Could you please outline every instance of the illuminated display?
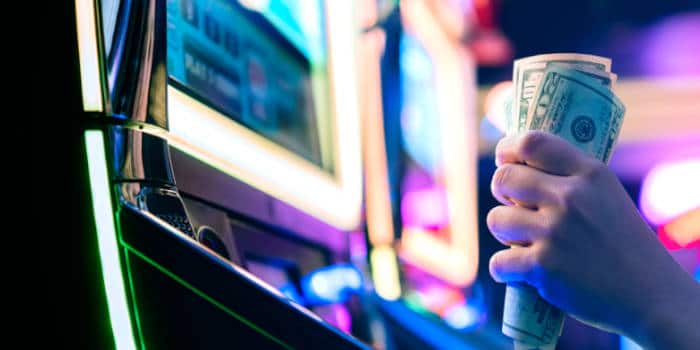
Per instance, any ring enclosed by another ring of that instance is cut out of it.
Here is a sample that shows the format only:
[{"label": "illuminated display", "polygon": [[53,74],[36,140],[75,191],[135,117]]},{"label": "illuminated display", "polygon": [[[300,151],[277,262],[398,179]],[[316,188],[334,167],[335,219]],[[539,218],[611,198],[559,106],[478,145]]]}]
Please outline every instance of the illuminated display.
[{"label": "illuminated display", "polygon": [[321,130],[317,119],[327,114],[315,112],[311,87],[311,67],[307,58],[279,34],[271,34],[271,25],[264,26],[245,15],[247,11],[234,4],[219,0],[181,0],[169,2],[168,11],[168,69],[171,77],[198,98],[221,111],[230,118],[302,157],[329,172],[333,172],[333,162],[324,163],[320,133],[329,130]]},{"label": "illuminated display", "polygon": [[[322,9],[317,2],[311,1],[295,7],[314,14],[300,14],[314,20],[315,25],[305,25],[299,30],[290,27],[287,18],[268,6],[281,6],[285,3],[248,1],[245,9],[237,3],[219,0],[170,0],[168,4],[168,68],[171,80],[168,90],[169,143],[188,154],[327,223],[342,229],[355,229],[359,223],[362,194],[360,140],[355,43],[359,34],[352,14],[355,10],[354,2],[328,2]],[[299,41],[293,38],[301,34],[324,42],[299,50]],[[262,15],[248,8],[261,11]]]},{"label": "illuminated display", "polygon": [[244,6],[261,13],[273,24],[302,52],[315,64],[319,64],[325,61],[326,57],[324,53],[325,49],[325,43],[322,18],[320,8],[322,7],[321,0],[306,0],[302,1],[294,0],[240,0],[239,2]]}]

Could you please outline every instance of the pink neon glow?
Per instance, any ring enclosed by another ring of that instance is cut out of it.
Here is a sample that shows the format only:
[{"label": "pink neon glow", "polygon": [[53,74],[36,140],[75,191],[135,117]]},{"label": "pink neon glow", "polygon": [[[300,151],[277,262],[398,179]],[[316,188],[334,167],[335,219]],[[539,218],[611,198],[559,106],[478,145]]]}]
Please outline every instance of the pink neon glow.
[{"label": "pink neon glow", "polygon": [[646,36],[640,44],[639,53],[641,63],[646,75],[653,76],[674,76],[679,77],[700,76],[700,67],[697,63],[700,58],[700,40],[697,40],[697,34],[700,30],[700,12],[693,12],[669,17],[655,25],[648,31]]},{"label": "pink neon glow", "polygon": [[700,207],[700,158],[663,164],[655,167],[649,172],[643,182],[640,197],[640,208],[645,217],[654,225],[664,224],[684,213],[696,208]]},{"label": "pink neon glow", "polygon": [[449,308],[464,303],[464,295],[457,289],[435,284],[421,289],[417,291],[417,294],[421,303],[424,307],[432,312],[441,316],[442,317]]},{"label": "pink neon glow", "polygon": [[349,233],[349,239],[348,237],[350,254],[353,259],[364,258],[367,256],[367,244],[364,237],[364,232],[360,231],[354,231]]},{"label": "pink neon glow", "polygon": [[448,225],[449,220],[447,207],[445,189],[436,187],[426,189],[409,191],[404,194],[401,203],[401,211],[404,226],[415,227],[430,229],[439,228]]},{"label": "pink neon glow", "polygon": [[349,334],[351,333],[352,325],[351,317],[350,313],[347,308],[347,307],[341,304],[342,305],[334,305],[333,309],[335,314],[335,318],[337,327],[343,331]]},{"label": "pink neon glow", "polygon": [[[691,249],[700,248],[700,207],[685,213],[679,217],[657,228],[658,238],[669,250],[674,250],[683,248],[687,248]],[[700,263],[700,249],[698,252],[698,263]]]}]

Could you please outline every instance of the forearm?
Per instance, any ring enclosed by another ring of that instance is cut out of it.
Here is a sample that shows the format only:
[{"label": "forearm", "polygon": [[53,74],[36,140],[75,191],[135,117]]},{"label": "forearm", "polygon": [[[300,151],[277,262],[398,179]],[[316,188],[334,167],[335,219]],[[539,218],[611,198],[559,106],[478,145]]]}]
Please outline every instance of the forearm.
[{"label": "forearm", "polygon": [[[650,305],[648,317],[642,321],[635,333],[635,340],[647,350],[663,349],[692,350],[700,348],[700,285],[687,274],[683,276],[679,276],[680,282],[664,295],[657,305]],[[640,294],[646,292],[640,290]]]}]

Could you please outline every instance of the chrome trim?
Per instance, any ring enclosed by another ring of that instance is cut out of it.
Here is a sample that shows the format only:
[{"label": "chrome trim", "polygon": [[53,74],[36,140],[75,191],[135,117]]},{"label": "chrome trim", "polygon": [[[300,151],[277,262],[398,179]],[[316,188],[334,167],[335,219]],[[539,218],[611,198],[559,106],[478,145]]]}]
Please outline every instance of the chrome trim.
[{"label": "chrome trim", "polygon": [[124,6],[124,14],[121,18],[120,37],[115,43],[116,50],[111,58],[109,75],[111,88],[110,95],[115,115],[125,116],[130,122],[153,125],[165,129],[169,128],[166,113],[166,91],[167,81],[166,52],[167,48],[166,39],[166,1],[152,0],[143,1],[127,2]]},{"label": "chrome trim", "polygon": [[165,139],[124,126],[110,126],[107,133],[111,159],[112,179],[116,181],[143,181],[171,186],[175,186],[168,143]]},{"label": "chrome trim", "polygon": [[121,204],[149,212],[164,221],[189,237],[195,237],[195,232],[189,220],[188,214],[185,208],[184,203],[176,188],[161,187],[148,185],[142,182],[129,181],[116,184],[116,190]]}]

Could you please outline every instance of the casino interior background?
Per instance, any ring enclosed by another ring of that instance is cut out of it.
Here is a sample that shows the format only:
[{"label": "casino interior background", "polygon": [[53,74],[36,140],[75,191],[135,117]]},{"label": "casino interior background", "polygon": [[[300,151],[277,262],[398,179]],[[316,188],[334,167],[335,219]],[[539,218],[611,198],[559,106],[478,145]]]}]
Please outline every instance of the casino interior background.
[{"label": "casino interior background", "polygon": [[[678,263],[700,279],[700,4],[678,0],[642,4],[630,0],[606,1],[413,0],[303,1],[271,0],[75,0],[69,10],[65,73],[69,76],[61,113],[72,118],[66,136],[69,152],[61,166],[68,173],[73,235],[59,243],[69,247],[73,284],[71,312],[80,316],[80,333],[66,332],[73,346],[104,349],[214,348],[287,349],[511,349],[511,341],[500,333],[504,286],[493,282],[488,272],[488,258],[503,247],[491,237],[483,219],[496,202],[488,188],[494,168],[493,149],[502,132],[514,58],[549,52],[581,52],[610,57],[620,78],[615,91],[628,108],[619,143],[610,165]],[[567,318],[559,349],[634,349],[634,343]]]}]

